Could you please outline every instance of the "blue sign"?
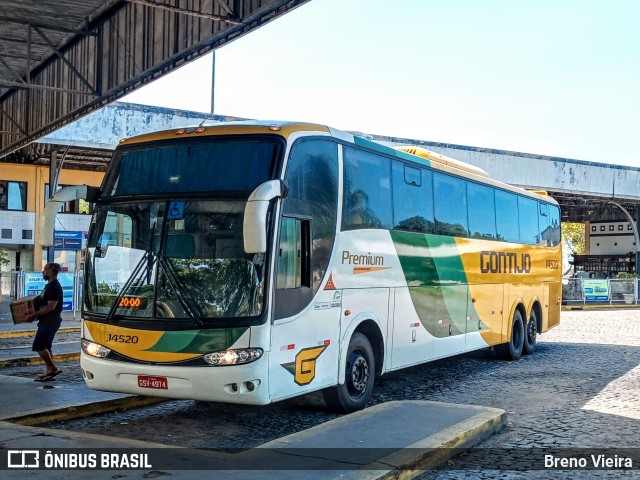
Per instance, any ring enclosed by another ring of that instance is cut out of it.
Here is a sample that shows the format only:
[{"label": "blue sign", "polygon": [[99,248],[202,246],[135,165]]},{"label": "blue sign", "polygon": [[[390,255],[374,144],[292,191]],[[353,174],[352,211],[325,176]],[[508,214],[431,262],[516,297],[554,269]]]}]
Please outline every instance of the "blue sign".
[{"label": "blue sign", "polygon": [[609,289],[609,281],[606,279],[583,279],[583,289],[586,302],[587,301],[609,301],[610,292]]},{"label": "blue sign", "polygon": [[83,242],[83,232],[71,231],[54,231],[54,249],[59,250],[81,250]]},{"label": "blue sign", "polygon": [[167,217],[169,219],[182,219],[184,215],[185,201],[170,201],[169,205]]},{"label": "blue sign", "polygon": [[[70,273],[59,273],[58,278],[63,290],[63,311],[73,311],[74,274]],[[39,295],[43,290],[48,281],[44,280],[41,273],[25,273],[24,290],[24,296]]]}]

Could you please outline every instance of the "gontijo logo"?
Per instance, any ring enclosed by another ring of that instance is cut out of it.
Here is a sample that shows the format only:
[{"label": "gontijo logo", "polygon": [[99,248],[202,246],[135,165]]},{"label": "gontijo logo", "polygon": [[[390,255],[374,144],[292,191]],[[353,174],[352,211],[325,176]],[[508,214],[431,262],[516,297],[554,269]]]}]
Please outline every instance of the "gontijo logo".
[{"label": "gontijo logo", "polygon": [[530,254],[517,254],[513,252],[481,251],[480,256],[480,267],[482,273],[529,273],[531,269],[531,259]]},{"label": "gontijo logo", "polygon": [[318,358],[324,351],[327,347],[327,345],[320,346],[303,349],[295,356],[295,372],[294,381],[299,385],[307,385],[315,378],[316,372],[316,362]]}]

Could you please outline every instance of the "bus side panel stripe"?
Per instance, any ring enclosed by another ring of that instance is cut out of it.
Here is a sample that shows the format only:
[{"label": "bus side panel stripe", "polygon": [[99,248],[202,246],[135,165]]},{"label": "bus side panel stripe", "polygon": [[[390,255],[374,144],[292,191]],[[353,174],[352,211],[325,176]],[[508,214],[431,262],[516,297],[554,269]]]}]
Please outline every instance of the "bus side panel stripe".
[{"label": "bus side panel stripe", "polygon": [[211,330],[189,331],[175,331],[165,332],[156,344],[146,350],[147,351],[203,354],[228,349],[247,331],[248,327],[241,327],[239,328],[230,328]]},{"label": "bus side panel stripe", "polygon": [[[436,236],[419,233],[392,231],[390,233],[400,261],[414,306],[423,326],[432,336],[442,338],[466,333],[467,308],[472,311],[468,313],[476,316],[475,307],[467,301],[468,291],[466,276],[456,243],[454,238]],[[487,329],[487,325],[481,324],[481,329]]]}]

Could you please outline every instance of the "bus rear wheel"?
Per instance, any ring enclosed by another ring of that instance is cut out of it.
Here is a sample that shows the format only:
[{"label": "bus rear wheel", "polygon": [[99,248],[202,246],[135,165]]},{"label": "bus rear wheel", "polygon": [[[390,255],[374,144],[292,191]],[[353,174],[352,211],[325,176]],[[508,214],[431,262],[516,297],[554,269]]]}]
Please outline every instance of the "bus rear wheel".
[{"label": "bus rear wheel", "polygon": [[523,351],[524,354],[529,355],[533,354],[536,350],[538,329],[537,316],[535,310],[532,310],[529,319],[525,328]]},{"label": "bus rear wheel", "polygon": [[375,373],[375,362],[373,350],[367,337],[361,333],[356,332],[351,339],[348,347],[345,376],[345,383],[323,390],[323,397],[329,407],[338,411],[349,413],[364,408],[371,398],[374,385]]},{"label": "bus rear wheel", "polygon": [[524,346],[524,327],[521,312],[516,309],[512,321],[511,336],[509,342],[497,346],[497,352],[502,359],[509,360],[518,360],[522,354]]}]

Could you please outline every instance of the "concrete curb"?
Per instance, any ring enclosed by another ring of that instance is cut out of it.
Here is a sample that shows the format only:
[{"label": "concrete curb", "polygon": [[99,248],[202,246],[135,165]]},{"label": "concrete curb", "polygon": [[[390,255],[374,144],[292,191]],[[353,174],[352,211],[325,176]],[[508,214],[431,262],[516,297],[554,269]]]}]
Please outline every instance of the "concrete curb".
[{"label": "concrete curb", "polygon": [[291,445],[323,430],[333,428],[337,425],[344,424],[348,425],[358,418],[365,418],[373,413],[373,409],[382,410],[392,409],[395,404],[410,403],[429,404],[454,408],[459,407],[476,410],[477,414],[397,451],[379,459],[368,467],[364,466],[360,469],[340,474],[340,480],[408,480],[421,476],[425,471],[432,470],[442,465],[451,458],[478,444],[501,429],[506,422],[507,414],[501,409],[468,405],[460,405],[428,401],[393,401],[382,404],[332,420],[324,424],[263,444],[259,448],[269,448],[284,451]]},{"label": "concrete curb", "polygon": [[[41,365],[44,363],[38,355],[37,357],[24,357],[12,358],[0,360],[0,368],[9,367],[14,367],[34,365]],[[71,353],[54,354],[54,362],[59,363],[57,362],[79,361],[80,357],[80,352]]]},{"label": "concrete curb", "polygon": [[[0,338],[13,338],[24,337],[35,336],[36,330],[16,330],[14,331],[0,331]],[[73,333],[80,332],[80,327],[65,327],[59,329],[57,333]]]},{"label": "concrete curb", "polygon": [[[406,449],[379,460],[379,463],[393,465],[395,470],[387,473],[383,476],[378,477],[379,480],[407,480],[412,479],[422,474],[426,471],[434,469],[442,465],[456,455],[478,444],[500,430],[506,422],[506,412],[500,409],[484,407],[484,411],[473,417],[468,419],[412,445]],[[417,455],[413,451],[423,452]]]},{"label": "concrete curb", "polygon": [[563,305],[561,308],[562,311],[583,310],[600,310],[633,309],[640,309],[640,304],[616,304],[596,305],[582,304],[580,305]]},{"label": "concrete curb", "polygon": [[33,426],[51,422],[72,420],[122,410],[152,405],[167,401],[167,399],[158,397],[132,396],[120,398],[104,400],[82,405],[77,405],[45,411],[30,412],[15,416],[8,415],[0,418],[0,421],[4,421],[26,426]]}]

